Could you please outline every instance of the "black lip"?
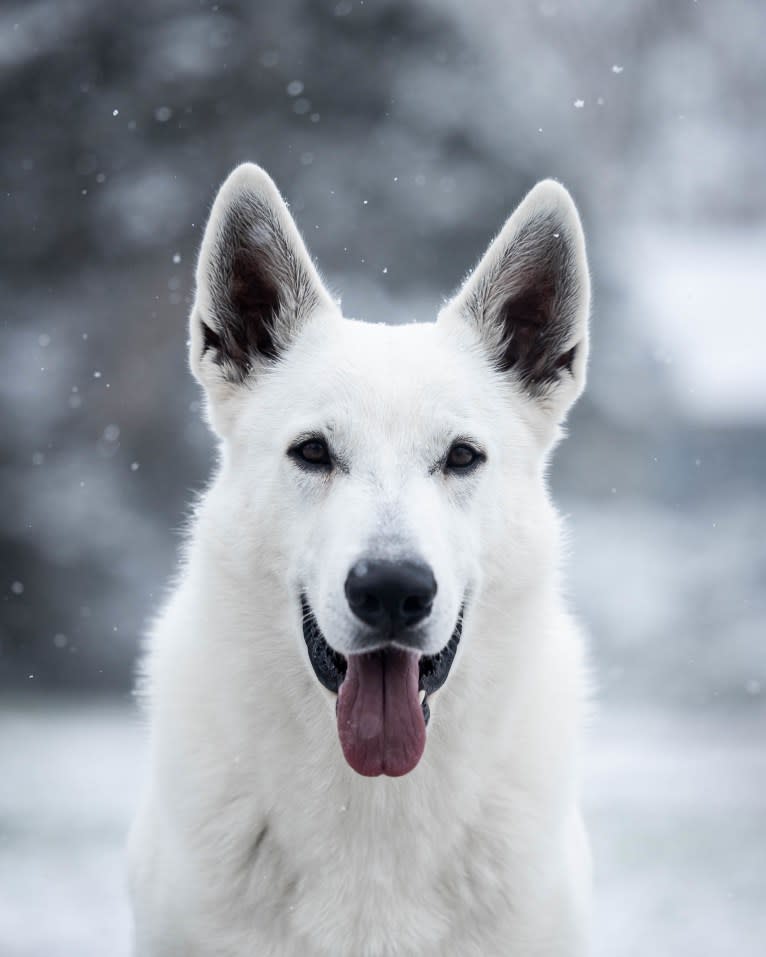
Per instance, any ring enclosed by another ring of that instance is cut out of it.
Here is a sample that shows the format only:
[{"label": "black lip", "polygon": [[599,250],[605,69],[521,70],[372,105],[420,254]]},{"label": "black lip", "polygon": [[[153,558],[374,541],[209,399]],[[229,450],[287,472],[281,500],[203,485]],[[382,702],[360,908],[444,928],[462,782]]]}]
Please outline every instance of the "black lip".
[{"label": "black lip", "polygon": [[[314,672],[320,683],[331,692],[337,693],[346,673],[346,660],[344,656],[333,649],[324,638],[304,592],[301,597],[303,635]],[[419,662],[419,689],[427,692],[422,704],[426,724],[431,716],[427,700],[428,696],[440,688],[446,682],[462,636],[465,603],[459,611],[455,627],[447,645],[434,655],[422,655]]]},{"label": "black lip", "polygon": [[311,663],[317,678],[323,686],[332,692],[337,693],[346,673],[346,661],[344,657],[329,646],[321,632],[305,595],[301,594],[303,633]]}]

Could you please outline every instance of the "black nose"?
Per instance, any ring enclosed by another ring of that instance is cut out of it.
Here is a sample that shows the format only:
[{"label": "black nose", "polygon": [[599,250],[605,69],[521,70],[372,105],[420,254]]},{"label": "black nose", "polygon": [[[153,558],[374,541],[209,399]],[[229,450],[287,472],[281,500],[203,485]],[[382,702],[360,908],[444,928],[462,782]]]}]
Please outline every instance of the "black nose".
[{"label": "black nose", "polygon": [[350,607],[356,616],[369,625],[391,633],[416,625],[430,614],[437,587],[431,567],[422,563],[359,560],[352,568],[345,583],[345,592]]}]

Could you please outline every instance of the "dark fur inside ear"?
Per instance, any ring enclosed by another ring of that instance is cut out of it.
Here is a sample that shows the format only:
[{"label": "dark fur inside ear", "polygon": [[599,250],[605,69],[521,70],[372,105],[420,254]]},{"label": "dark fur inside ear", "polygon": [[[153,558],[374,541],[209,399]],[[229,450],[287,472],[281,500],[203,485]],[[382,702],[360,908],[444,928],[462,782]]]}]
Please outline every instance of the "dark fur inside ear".
[{"label": "dark fur inside ear", "polygon": [[[218,356],[216,361],[233,363],[239,370],[246,371],[253,358],[259,356],[266,359],[276,358],[277,350],[274,338],[275,324],[280,311],[281,303],[277,285],[266,269],[263,250],[259,255],[258,249],[239,247],[230,253],[228,274],[224,278],[225,287],[219,290],[216,317],[220,324],[220,334],[216,336]],[[206,344],[210,341],[206,334]]]},{"label": "dark fur inside ear", "polygon": [[545,393],[560,379],[562,372],[571,373],[578,345],[572,342],[578,310],[579,280],[571,239],[557,218],[546,215],[532,219],[523,225],[475,292],[471,306],[483,325],[494,327],[497,346],[495,353],[499,370],[514,373],[528,392],[534,395]]},{"label": "dark fur inside ear", "polygon": [[304,267],[285,236],[275,211],[254,195],[239,196],[235,207],[229,210],[219,232],[208,275],[212,312],[203,329],[203,353],[210,352],[229,380],[243,381],[256,362],[273,360],[278,357],[290,326],[306,315],[316,306],[318,298]]}]

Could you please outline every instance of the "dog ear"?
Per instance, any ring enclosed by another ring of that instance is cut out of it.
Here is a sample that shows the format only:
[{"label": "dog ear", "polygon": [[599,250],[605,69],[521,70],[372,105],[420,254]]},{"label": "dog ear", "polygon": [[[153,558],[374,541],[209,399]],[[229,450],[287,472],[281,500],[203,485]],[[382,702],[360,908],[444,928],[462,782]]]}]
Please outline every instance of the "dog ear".
[{"label": "dog ear", "polygon": [[195,303],[191,314],[190,361],[192,371],[211,396],[229,394],[260,367],[276,360],[307,320],[321,309],[338,310],[322,283],[286,205],[270,177],[255,164],[242,164],[231,173],[219,190],[206,227],[197,266]]},{"label": "dog ear", "polygon": [[516,209],[454,299],[443,308],[439,322],[467,322],[478,331],[497,369],[512,378],[522,393],[559,422],[584,387],[588,342],[589,280],[583,232],[575,204],[564,187],[551,179],[538,183]]}]

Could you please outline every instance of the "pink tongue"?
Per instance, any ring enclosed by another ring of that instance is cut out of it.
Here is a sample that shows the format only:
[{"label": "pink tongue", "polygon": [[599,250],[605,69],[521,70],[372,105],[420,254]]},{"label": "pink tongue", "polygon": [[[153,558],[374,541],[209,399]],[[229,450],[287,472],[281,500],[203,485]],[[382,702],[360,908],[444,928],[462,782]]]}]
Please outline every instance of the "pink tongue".
[{"label": "pink tongue", "polygon": [[396,649],[348,656],[346,676],[339,689],[337,713],[338,732],[345,759],[354,770],[365,776],[387,775],[402,776],[417,766],[424,750],[426,734],[425,722],[418,696],[419,671],[417,654]]}]

